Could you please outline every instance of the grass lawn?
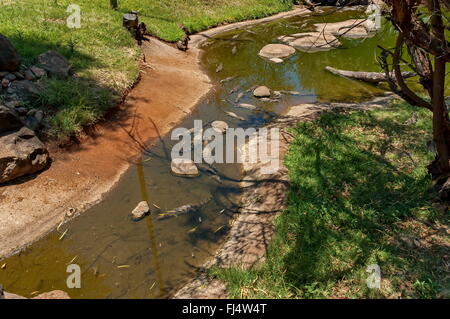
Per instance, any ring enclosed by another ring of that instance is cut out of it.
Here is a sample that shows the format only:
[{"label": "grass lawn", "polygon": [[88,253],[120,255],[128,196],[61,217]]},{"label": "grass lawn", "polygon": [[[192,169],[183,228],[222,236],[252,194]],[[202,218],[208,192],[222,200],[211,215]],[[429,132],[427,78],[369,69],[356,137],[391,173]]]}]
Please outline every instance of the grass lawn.
[{"label": "grass lawn", "polygon": [[[262,17],[291,8],[292,0],[182,0],[178,1],[166,0],[118,0],[120,10],[116,11],[110,9],[108,0],[0,0],[0,33],[8,37],[13,43],[24,58],[24,64],[31,65],[36,56],[48,50],[57,50],[68,58],[73,65],[78,78],[67,81],[53,81],[38,101],[29,107],[41,107],[47,114],[47,132],[54,136],[63,137],[81,132],[84,126],[93,123],[101,117],[107,109],[115,105],[117,98],[134,82],[138,75],[138,65],[139,49],[130,35],[122,26],[122,14],[134,9],[140,13],[141,21],[145,22],[150,32],[156,36],[168,41],[177,41],[183,34],[178,26],[183,23],[193,33],[221,23]],[[81,9],[81,29],[69,29],[66,25],[66,20],[70,14],[66,11],[69,4],[78,4]]]},{"label": "grass lawn", "polygon": [[[448,213],[439,212],[431,203],[431,184],[425,167],[433,157],[427,149],[426,141],[430,139],[431,125],[431,113],[426,110],[416,110],[419,119],[415,125],[403,125],[411,117],[412,107],[397,102],[391,108],[347,114],[332,113],[325,115],[315,122],[301,123],[294,129],[295,138],[285,159],[292,184],[287,210],[276,219],[276,233],[269,249],[266,262],[248,271],[237,269],[213,269],[212,274],[228,282],[230,296],[240,298],[400,298],[431,298],[449,295],[450,279],[448,275],[450,258],[449,218]],[[381,289],[370,289],[366,287],[367,267],[371,264],[378,264],[381,269]]]}]

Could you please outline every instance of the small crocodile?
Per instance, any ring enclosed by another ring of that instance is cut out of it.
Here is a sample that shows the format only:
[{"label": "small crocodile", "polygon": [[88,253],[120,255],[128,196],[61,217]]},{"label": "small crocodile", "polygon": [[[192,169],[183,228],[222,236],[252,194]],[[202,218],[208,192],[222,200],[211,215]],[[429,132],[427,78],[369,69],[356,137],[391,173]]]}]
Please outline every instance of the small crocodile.
[{"label": "small crocodile", "polygon": [[199,203],[195,204],[189,204],[178,207],[173,210],[162,213],[159,214],[157,218],[159,220],[163,220],[175,217],[177,217],[180,215],[188,214],[194,212],[198,210],[209,202],[212,198],[210,195],[207,199]]}]

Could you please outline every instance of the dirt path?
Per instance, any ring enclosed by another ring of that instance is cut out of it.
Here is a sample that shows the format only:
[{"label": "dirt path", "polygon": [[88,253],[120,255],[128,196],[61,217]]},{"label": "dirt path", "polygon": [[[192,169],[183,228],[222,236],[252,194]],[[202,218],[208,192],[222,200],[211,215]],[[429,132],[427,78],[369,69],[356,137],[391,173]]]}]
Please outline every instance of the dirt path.
[{"label": "dirt path", "polygon": [[101,200],[103,195],[112,188],[129,166],[129,160],[140,153],[137,143],[133,139],[146,142],[166,133],[191,111],[199,100],[211,87],[209,79],[201,70],[198,62],[199,50],[191,49],[186,54],[159,41],[153,39],[142,46],[147,62],[142,69],[141,80],[127,98],[125,103],[109,122],[96,127],[95,132],[78,146],[68,150],[54,150],[50,152],[54,162],[48,170],[31,178],[26,178],[12,185],[0,187],[0,259],[14,253],[38,239],[56,227],[64,218],[69,209],[73,208],[79,213]]}]

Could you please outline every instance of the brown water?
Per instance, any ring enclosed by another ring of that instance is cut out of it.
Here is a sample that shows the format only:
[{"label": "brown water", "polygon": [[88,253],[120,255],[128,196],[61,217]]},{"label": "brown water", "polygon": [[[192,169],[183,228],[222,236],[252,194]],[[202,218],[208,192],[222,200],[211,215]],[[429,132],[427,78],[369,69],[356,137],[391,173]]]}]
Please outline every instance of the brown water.
[{"label": "brown water", "polygon": [[[203,170],[201,176],[194,178],[175,177],[170,172],[170,149],[175,142],[166,137],[143,154],[141,165],[133,165],[102,202],[17,255],[0,262],[7,265],[0,272],[0,281],[7,291],[30,297],[39,293],[56,289],[67,291],[72,298],[161,298],[169,296],[175,289],[195,275],[196,268],[215,252],[226,236],[239,194],[240,164],[214,164],[220,175],[220,179]],[[325,16],[289,18],[223,34],[206,42],[202,60],[207,72],[217,85],[179,127],[191,128],[195,119],[202,119],[204,124],[220,119],[229,123],[230,127],[261,126],[273,116],[265,111],[281,113],[294,104],[321,101],[360,101],[384,92],[382,88],[337,77],[324,71],[326,65],[344,69],[372,71],[379,70],[376,61],[376,45],[382,42],[388,47],[393,41],[393,31],[387,26],[372,39],[345,41],[343,48],[327,52],[298,53],[283,64],[271,64],[257,57],[257,53],[266,44],[276,42],[277,36],[312,30],[313,23],[340,21],[361,16],[359,11],[348,11]],[[211,200],[198,211],[190,215],[161,221],[151,216],[139,222],[130,221],[129,212],[143,199],[166,210],[171,210],[178,206],[202,202],[211,196]],[[297,90],[301,95],[284,95],[279,102],[265,102],[253,100],[249,89],[257,85],[265,85],[274,90]],[[82,271],[81,289],[68,289],[66,268],[69,263],[79,264]],[[231,103],[239,93],[245,93],[240,102],[258,105],[264,112],[237,108]],[[243,122],[228,116],[223,111],[231,111],[245,118]],[[236,77],[222,85],[219,81],[229,77]],[[215,72],[220,63],[224,70]],[[231,53],[233,46],[237,49],[235,56]]]}]

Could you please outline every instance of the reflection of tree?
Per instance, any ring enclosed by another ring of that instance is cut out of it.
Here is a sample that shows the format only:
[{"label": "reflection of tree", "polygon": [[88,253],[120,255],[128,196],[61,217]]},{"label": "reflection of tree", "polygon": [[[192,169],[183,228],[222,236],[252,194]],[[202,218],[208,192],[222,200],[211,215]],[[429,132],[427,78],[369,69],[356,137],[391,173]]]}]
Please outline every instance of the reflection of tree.
[{"label": "reflection of tree", "polygon": [[[156,241],[152,216],[148,216],[146,219],[148,231],[150,239],[150,246],[153,259],[157,285],[158,285],[159,291],[158,296],[161,297],[164,295],[164,284],[161,269],[158,250],[157,246]],[[147,185],[146,185],[144,172],[142,158],[139,158],[137,165],[137,170],[141,192],[142,200],[150,204],[148,193]]]}]

